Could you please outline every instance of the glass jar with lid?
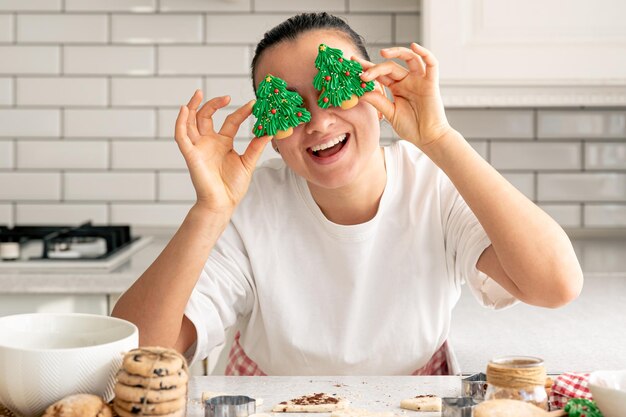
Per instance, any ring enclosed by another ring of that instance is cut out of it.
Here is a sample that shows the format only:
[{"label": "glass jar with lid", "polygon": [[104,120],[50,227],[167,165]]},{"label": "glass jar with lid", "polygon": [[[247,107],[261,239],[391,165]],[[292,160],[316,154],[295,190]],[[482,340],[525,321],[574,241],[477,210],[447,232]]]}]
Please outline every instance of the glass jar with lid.
[{"label": "glass jar with lid", "polygon": [[545,410],[548,410],[548,397],[545,386],[546,378],[546,372],[542,359],[528,356],[506,356],[492,359],[487,366],[487,390],[485,396],[485,400],[496,399],[511,399],[524,401],[535,405]]}]

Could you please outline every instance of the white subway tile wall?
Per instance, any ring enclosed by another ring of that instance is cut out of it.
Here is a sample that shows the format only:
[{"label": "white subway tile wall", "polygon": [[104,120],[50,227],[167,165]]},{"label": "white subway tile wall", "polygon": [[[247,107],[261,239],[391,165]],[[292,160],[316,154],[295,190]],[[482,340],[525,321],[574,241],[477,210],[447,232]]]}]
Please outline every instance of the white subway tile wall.
[{"label": "white subway tile wall", "polygon": [[98,12],[156,12],[156,0],[65,0],[64,4],[66,12],[83,12],[87,11]]},{"label": "white subway tile wall", "polygon": [[104,108],[100,109],[66,109],[64,112],[64,136],[73,138],[78,137],[93,137],[97,138],[108,137],[114,137],[118,138],[129,137],[153,137],[156,133],[156,126],[155,113],[153,109],[117,109]]},{"label": "white subway tile wall", "polygon": [[[254,97],[248,70],[256,43],[265,31],[297,11],[327,10],[345,18],[366,39],[372,60],[380,63],[379,49],[397,44],[404,45],[420,39],[421,21],[420,0],[320,0],[314,3],[300,0],[4,0],[0,2],[0,224],[47,222],[61,224],[91,220],[98,223],[128,223],[144,226],[178,226],[196,197],[183,159],[172,137],[179,106],[186,103],[196,88],[202,88],[206,98],[230,94],[230,106],[214,115],[215,123],[219,128],[228,114]],[[455,108],[446,110],[450,123],[468,139],[473,148],[521,191],[566,228],[599,228],[626,227],[626,108],[583,109],[579,108],[523,108],[497,109]],[[236,135],[235,150],[243,153],[249,141],[253,120],[247,120]],[[386,144],[398,139],[387,122],[381,125],[381,142]],[[279,157],[269,145],[260,160]]]},{"label": "white subway tile wall", "polygon": [[626,205],[596,205],[590,204],[585,206],[585,215],[586,225],[589,227],[626,227]]},{"label": "white subway tile wall", "polygon": [[414,14],[407,13],[405,14],[399,14],[395,15],[395,24],[394,41],[400,44],[409,44],[412,42],[418,42],[420,38],[420,15],[416,13]]},{"label": "white subway tile wall", "polygon": [[85,222],[89,220],[98,224],[105,224],[108,220],[108,209],[106,204],[86,204],[64,203],[21,203],[17,205],[17,211],[16,224],[35,224],[70,225]]},{"label": "white subway tile wall", "polygon": [[65,75],[154,75],[156,71],[155,59],[156,53],[156,48],[152,46],[66,46],[64,49],[63,66]]},{"label": "white subway tile wall", "polygon": [[4,77],[0,77],[0,106],[4,106],[13,104],[14,99],[14,81],[12,78]]},{"label": "white subway tile wall", "polygon": [[9,14],[0,14],[0,42],[4,43],[8,43],[13,41],[14,31],[13,27],[14,16]]},{"label": "white subway tile wall", "polygon": [[202,81],[201,77],[188,77],[184,78],[172,77],[151,77],[149,78],[115,78],[111,80],[111,101],[113,106],[141,106],[145,107],[154,106],[172,106],[176,107],[187,101],[190,95],[189,93],[202,88]]},{"label": "white subway tile wall", "polygon": [[257,0],[255,3],[255,11],[274,12],[314,12],[322,10],[334,13],[346,12],[347,10],[345,1],[337,0],[318,0],[314,1],[306,0]]},{"label": "white subway tile wall", "polygon": [[376,0],[348,0],[348,10],[351,12],[376,12],[385,13],[391,11],[398,13],[407,12],[416,12],[420,10],[420,2],[415,0],[387,0],[383,2]]},{"label": "white subway tile wall", "polygon": [[588,170],[626,170],[626,141],[622,141],[622,143],[601,142],[587,143],[585,146],[585,168]]},{"label": "white subway tile wall", "polygon": [[530,173],[520,173],[502,172],[503,176],[514,186],[529,199],[535,200],[535,181],[534,174]]},{"label": "white subway tile wall", "polygon": [[204,0],[160,0],[159,3],[161,12],[206,12],[210,14],[217,12],[235,12],[233,11],[249,13],[252,11],[252,0],[232,0],[224,1],[214,0],[210,1]]},{"label": "white subway tile wall", "polygon": [[79,141],[73,140],[53,141],[23,140],[17,142],[16,163],[17,169],[42,170],[56,169],[60,170],[83,169],[104,170],[108,168],[109,152],[109,144],[105,141]]},{"label": "white subway tile wall", "polygon": [[394,33],[392,24],[393,16],[388,13],[384,14],[352,14],[348,15],[344,14],[338,14],[338,16],[345,18],[353,29],[365,38],[368,44],[388,44],[392,42],[392,37]]},{"label": "white subway tile wall", "polygon": [[[206,17],[206,34],[205,39],[207,43],[234,44],[254,45],[263,35],[268,29],[278,24],[289,17],[291,14],[258,14],[250,15],[232,14],[210,15]],[[233,28],[245,28],[245,30],[233,30]]]},{"label": "white subway tile wall", "polygon": [[580,204],[540,204],[539,206],[562,226],[570,228],[580,228],[582,225],[582,209]]},{"label": "white subway tile wall", "polygon": [[13,169],[14,165],[14,149],[15,145],[14,142],[5,140],[0,140],[0,170]]},{"label": "white subway tile wall", "polygon": [[1,203],[0,204],[0,224],[8,225],[12,226],[14,225],[13,204]]},{"label": "white subway tile wall", "polygon": [[184,159],[178,150],[177,145],[174,140],[162,141],[149,140],[139,141],[130,140],[126,141],[117,141],[112,143],[112,169],[118,169],[137,170],[141,169],[145,170],[174,169],[185,170],[186,166]]},{"label": "white subway tile wall", "polygon": [[546,142],[536,143],[510,142],[495,142],[491,144],[491,163],[497,169],[536,170],[580,170],[582,167],[581,154],[581,143],[548,143]]},{"label": "white subway tile wall", "polygon": [[130,224],[138,226],[152,226],[175,227],[180,226],[190,207],[190,204],[155,203],[148,204],[129,204],[117,203],[111,204],[110,218],[112,223],[117,224]]},{"label": "white subway tile wall", "polygon": [[54,44],[65,43],[106,43],[108,36],[108,16],[103,14],[79,14],[75,15],[69,14],[48,14],[35,14],[17,15],[17,42],[22,44],[37,43],[50,43]]},{"label": "white subway tile wall", "polygon": [[189,43],[198,44],[202,42],[203,22],[203,16],[195,14],[175,15],[143,14],[121,14],[119,15],[112,15],[111,26],[111,38],[113,43],[150,44],[155,44]]},{"label": "white subway tile wall", "polygon": [[0,171],[0,201],[7,202],[8,200],[25,201],[57,201],[61,200],[61,173],[57,172],[4,172]]},{"label": "white subway tile wall", "polygon": [[192,184],[190,176],[185,170],[180,172],[163,172],[159,173],[157,178],[158,184],[158,197],[159,201],[183,201],[192,202],[195,198],[195,191]]},{"label": "white subway tile wall", "polygon": [[29,109],[9,107],[0,107],[0,137],[61,137],[61,110],[52,108],[46,109]]},{"label": "white subway tile wall", "polygon": [[0,11],[7,11],[11,12],[20,11],[34,11],[38,12],[49,11],[61,11],[62,7],[61,0],[2,0],[0,3]]},{"label": "white subway tile wall", "polygon": [[14,76],[32,74],[37,74],[56,75],[60,73],[60,60],[61,46],[38,46],[32,45],[28,46],[10,45],[0,45],[0,74]]},{"label": "white subway tile wall", "polygon": [[158,75],[199,75],[203,76],[218,75],[237,75],[244,76],[249,75],[249,65],[252,59],[252,55],[248,46],[163,46],[158,48]]},{"label": "white subway tile wall", "polygon": [[104,77],[73,77],[18,77],[16,80],[17,102],[17,106],[21,107],[42,106],[62,106],[66,107],[77,106],[91,106],[102,107],[108,105],[109,85],[108,79]]},{"label": "white subway tile wall", "polygon": [[68,201],[113,201],[117,200],[128,201],[154,201],[156,196],[155,179],[155,174],[151,173],[125,172],[117,171],[115,172],[96,173],[94,172],[68,172],[63,174],[64,184],[64,199]]}]

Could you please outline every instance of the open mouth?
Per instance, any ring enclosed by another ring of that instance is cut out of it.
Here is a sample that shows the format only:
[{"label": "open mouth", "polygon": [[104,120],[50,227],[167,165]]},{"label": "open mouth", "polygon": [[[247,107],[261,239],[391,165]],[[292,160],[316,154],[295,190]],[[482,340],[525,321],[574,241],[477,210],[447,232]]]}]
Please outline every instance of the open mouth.
[{"label": "open mouth", "polygon": [[326,143],[307,148],[307,152],[312,155],[318,158],[327,158],[331,157],[339,152],[345,145],[347,143],[350,136],[347,132],[331,140]]}]

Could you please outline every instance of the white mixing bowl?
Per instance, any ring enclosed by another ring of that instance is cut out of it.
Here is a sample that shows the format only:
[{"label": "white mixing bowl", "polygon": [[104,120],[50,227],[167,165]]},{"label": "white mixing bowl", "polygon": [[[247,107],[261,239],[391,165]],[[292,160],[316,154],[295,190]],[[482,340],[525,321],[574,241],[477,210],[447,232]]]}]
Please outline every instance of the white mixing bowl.
[{"label": "white mixing bowl", "polygon": [[84,314],[60,314],[36,313],[0,317],[0,402],[20,417],[40,416],[49,405],[68,395],[79,393],[89,393],[102,396],[106,401],[112,400],[116,372],[121,366],[123,353],[138,346],[138,329],[134,324],[120,319],[104,316]]},{"label": "white mixing bowl", "polygon": [[589,377],[588,385],[593,397],[602,413],[606,417],[623,417],[626,413],[626,370],[615,370],[613,371],[607,370],[592,372]]}]

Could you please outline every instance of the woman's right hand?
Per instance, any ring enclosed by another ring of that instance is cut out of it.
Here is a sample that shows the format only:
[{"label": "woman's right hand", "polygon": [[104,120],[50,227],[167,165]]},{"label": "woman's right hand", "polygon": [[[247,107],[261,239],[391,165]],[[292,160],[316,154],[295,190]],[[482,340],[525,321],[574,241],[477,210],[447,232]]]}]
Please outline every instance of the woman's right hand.
[{"label": "woman's right hand", "polygon": [[196,205],[215,213],[230,215],[247,191],[256,164],[264,148],[271,139],[272,136],[254,137],[243,154],[239,155],[233,148],[234,138],[241,125],[251,113],[254,101],[249,102],[229,115],[218,133],[214,128],[212,117],[217,110],[226,106],[231,101],[228,96],[214,98],[208,101],[198,110],[202,97],[202,90],[197,90],[187,105],[181,107],[175,126],[175,139],[188,167],[197,197]]}]

